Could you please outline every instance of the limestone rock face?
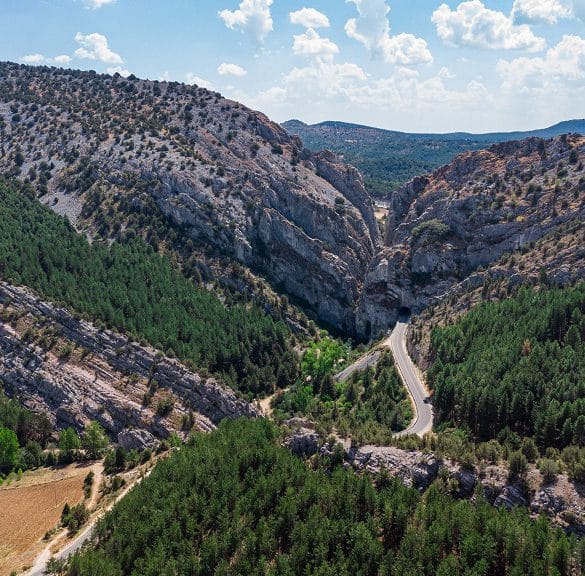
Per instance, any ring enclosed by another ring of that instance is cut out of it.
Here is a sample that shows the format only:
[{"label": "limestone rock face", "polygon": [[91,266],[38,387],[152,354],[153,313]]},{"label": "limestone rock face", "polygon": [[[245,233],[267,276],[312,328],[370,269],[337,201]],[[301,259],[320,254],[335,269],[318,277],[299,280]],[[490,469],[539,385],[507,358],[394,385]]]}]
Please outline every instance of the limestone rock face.
[{"label": "limestone rock face", "polygon": [[[233,259],[267,278],[276,289],[294,297],[324,321],[349,334],[354,334],[354,316],[368,265],[380,241],[372,203],[358,170],[340,163],[332,153],[315,154],[303,148],[301,141],[261,114],[197,86],[104,76],[93,73],[0,64],[0,123],[4,153],[0,159],[0,171],[13,170],[15,155],[21,154],[24,162],[14,175],[24,179],[31,171],[43,174],[43,201],[78,225],[104,231],[104,223],[114,218],[118,223],[105,232],[113,236],[124,232],[126,226],[139,220],[144,228],[155,212],[169,221],[183,242],[211,256]],[[14,109],[18,109],[21,121],[13,123]],[[58,138],[44,137],[47,133],[58,134]]]},{"label": "limestone rock face", "polygon": [[[488,280],[504,278],[512,285],[537,278],[542,267],[559,284],[585,278],[585,265],[582,238],[573,238],[573,230],[581,229],[585,218],[585,171],[585,138],[578,134],[546,140],[536,138],[496,145],[487,150],[463,154],[428,177],[415,178],[392,196],[384,245],[370,262],[358,307],[356,322],[357,333],[366,338],[375,337],[393,325],[400,307],[406,307],[417,313],[433,304],[482,285]],[[555,233],[558,239],[567,236],[567,242],[558,242],[552,251],[543,245]]]},{"label": "limestone rock face", "polygon": [[[155,350],[130,341],[122,335],[106,330],[99,330],[92,324],[74,317],[67,311],[39,299],[30,290],[0,283],[0,379],[3,387],[10,396],[16,396],[25,405],[37,411],[46,412],[59,427],[73,426],[80,430],[89,420],[97,420],[114,436],[120,435],[130,442],[139,441],[150,442],[150,435],[165,437],[180,429],[182,416],[191,414],[196,429],[211,430],[224,418],[257,417],[261,414],[256,408],[236,395],[233,390],[212,378],[203,378],[176,361],[162,356]],[[163,418],[156,413],[156,400],[169,395],[175,400],[171,415]],[[57,335],[53,348],[46,349],[35,343],[32,335],[43,330]],[[154,379],[156,383],[154,397],[148,406],[143,403],[144,394],[152,389]],[[73,351],[67,358],[59,357],[58,349],[69,346]],[[133,428],[140,432],[122,433],[126,428]]]},{"label": "limestone rock face", "polygon": [[133,450],[137,450],[141,451],[148,448],[152,449],[156,446],[157,441],[153,434],[147,430],[139,429],[132,429],[130,430],[122,430],[117,437],[118,444],[127,451]]},{"label": "limestone rock face", "polygon": [[301,457],[310,457],[317,453],[319,449],[319,435],[313,430],[301,427],[294,430],[285,440],[284,445],[295,454]]}]

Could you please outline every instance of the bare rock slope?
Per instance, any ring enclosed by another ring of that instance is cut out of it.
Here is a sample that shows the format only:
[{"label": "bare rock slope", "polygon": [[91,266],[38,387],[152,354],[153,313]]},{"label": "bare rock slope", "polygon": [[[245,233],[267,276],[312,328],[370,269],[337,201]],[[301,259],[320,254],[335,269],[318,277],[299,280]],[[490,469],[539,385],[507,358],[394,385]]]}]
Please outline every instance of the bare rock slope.
[{"label": "bare rock slope", "polygon": [[266,276],[277,289],[298,299],[327,323],[352,334],[355,311],[369,262],[380,239],[371,201],[358,171],[337,161],[331,153],[314,154],[303,148],[301,141],[259,113],[202,88],[174,83],[158,82],[43,67],[29,67],[0,62],[0,171],[30,182],[53,209],[67,215],[78,228],[89,227],[90,232],[113,238],[136,233],[156,242],[159,231],[152,224],[155,213],[169,220],[186,245],[233,259]]},{"label": "bare rock slope", "polygon": [[255,417],[260,415],[256,408],[237,396],[230,388],[211,378],[205,378],[189,370],[177,361],[165,357],[155,350],[130,341],[125,337],[75,317],[65,310],[40,299],[27,289],[0,283],[0,382],[11,396],[18,397],[23,404],[33,410],[46,413],[59,427],[72,426],[81,429],[88,420],[97,420],[114,436],[129,428],[147,431],[158,437],[165,437],[171,432],[192,429],[211,430],[224,418]]},{"label": "bare rock slope", "polygon": [[536,138],[496,145],[487,150],[463,154],[428,177],[416,178],[393,195],[384,245],[370,264],[357,315],[357,332],[366,337],[375,336],[395,322],[401,306],[419,312],[440,301],[454,300],[464,293],[482,286],[490,279],[501,278],[516,284],[537,278],[541,269],[546,269],[550,279],[562,285],[585,278],[585,260],[582,247],[573,235],[582,228],[585,217],[585,137],[572,134],[548,140]]}]

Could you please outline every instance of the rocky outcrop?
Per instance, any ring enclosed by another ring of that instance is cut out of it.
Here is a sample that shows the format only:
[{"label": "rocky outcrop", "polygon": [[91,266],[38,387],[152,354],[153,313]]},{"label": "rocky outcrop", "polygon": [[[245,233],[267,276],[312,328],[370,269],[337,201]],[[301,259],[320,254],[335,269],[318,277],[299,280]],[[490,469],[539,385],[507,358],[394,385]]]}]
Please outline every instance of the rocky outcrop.
[{"label": "rocky outcrop", "polygon": [[[359,304],[356,322],[358,334],[368,338],[377,336],[395,323],[400,307],[419,312],[440,301],[456,300],[459,294],[481,287],[486,281],[502,277],[514,285],[536,279],[542,268],[561,285],[585,278],[585,262],[582,245],[573,243],[569,251],[562,237],[583,226],[585,218],[585,137],[573,135],[545,141],[536,138],[496,145],[488,150],[463,154],[428,177],[416,178],[393,195],[384,246],[371,261]],[[542,243],[553,237],[555,245],[552,250],[544,249]],[[523,266],[514,266],[516,258],[523,258]]]},{"label": "rocky outcrop", "polygon": [[424,490],[436,479],[442,463],[432,455],[418,452],[410,452],[393,447],[364,446],[348,452],[348,460],[356,470],[376,474],[383,470],[388,471],[391,475],[399,478],[405,485]]},{"label": "rocky outcrop", "polygon": [[347,460],[356,470],[376,474],[385,469],[391,476],[398,477],[405,485],[417,488],[422,491],[429,487],[432,482],[441,477],[455,483],[451,485],[452,491],[460,498],[475,499],[477,486],[481,488],[481,492],[488,502],[495,506],[510,509],[517,507],[527,507],[536,518],[541,512],[550,517],[553,523],[571,532],[585,536],[585,500],[581,488],[568,481],[566,476],[561,475],[554,484],[545,485],[536,469],[530,472],[527,483],[537,488],[527,490],[523,483],[509,483],[507,470],[504,466],[490,465],[481,469],[477,467],[463,467],[459,464],[448,459],[437,459],[434,455],[413,451],[407,451],[392,447],[380,447],[366,446],[354,451],[350,450],[347,454]]},{"label": "rocky outcrop", "polygon": [[554,483],[546,485],[537,469],[531,466],[525,481],[509,482],[507,469],[504,465],[486,464],[479,466],[465,466],[447,458],[440,458],[433,454],[414,450],[407,450],[391,446],[352,446],[350,442],[333,436],[326,439],[315,431],[311,422],[305,419],[293,419],[284,423],[291,429],[282,443],[299,457],[309,458],[317,454],[332,462],[338,455],[335,444],[339,444],[340,454],[338,461],[360,473],[368,474],[375,478],[383,471],[398,479],[405,485],[423,492],[439,478],[447,483],[447,488],[455,497],[475,500],[480,493],[493,506],[507,508],[526,507],[535,518],[543,512],[557,525],[570,532],[585,536],[585,493],[581,486],[570,482],[566,476],[560,474]]},{"label": "rocky outcrop", "polygon": [[229,258],[266,277],[277,290],[293,296],[324,321],[349,334],[354,334],[354,318],[367,267],[380,240],[371,201],[358,171],[339,162],[332,153],[314,154],[302,148],[302,142],[261,114],[202,88],[174,83],[144,81],[65,70],[21,66],[0,63],[0,132],[4,152],[0,159],[0,170],[30,181],[47,204],[79,225],[112,237],[124,235],[128,227],[149,238],[159,230],[147,230],[155,209],[169,221],[182,248],[189,246],[208,255]]},{"label": "rocky outcrop", "polygon": [[154,435],[147,430],[141,429],[125,429],[118,433],[117,438],[118,444],[127,451],[134,450],[140,451],[153,448],[157,445],[157,441]]},{"label": "rocky outcrop", "polygon": [[[134,428],[162,437],[184,428],[184,419],[200,430],[212,430],[223,418],[259,417],[258,409],[236,396],[230,388],[211,378],[203,378],[176,361],[165,357],[152,348],[129,341],[126,337],[108,330],[101,330],[89,322],[75,317],[65,310],[39,299],[30,290],[0,283],[0,382],[9,395],[18,397],[23,404],[38,411],[47,412],[59,427],[72,426],[81,429],[88,420],[98,420],[114,437],[127,428]],[[158,410],[158,403],[169,396],[173,407],[169,415]]]}]

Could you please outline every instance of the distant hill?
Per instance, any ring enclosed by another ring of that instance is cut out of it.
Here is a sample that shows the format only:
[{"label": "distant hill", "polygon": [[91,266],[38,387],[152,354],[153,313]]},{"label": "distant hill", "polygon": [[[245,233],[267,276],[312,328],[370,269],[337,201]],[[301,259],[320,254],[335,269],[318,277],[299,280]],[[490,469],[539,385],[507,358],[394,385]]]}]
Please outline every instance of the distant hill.
[{"label": "distant hill", "polygon": [[359,168],[364,175],[366,183],[371,193],[380,197],[385,196],[415,176],[427,173],[442,165],[449,163],[456,155],[462,152],[483,149],[495,143],[524,139],[528,137],[549,138],[563,134],[572,133],[585,134],[585,119],[565,121],[544,129],[522,132],[474,134],[462,132],[442,134],[407,133],[342,122],[330,121],[310,125],[298,120],[291,120],[281,124],[289,133],[299,135],[307,147],[314,150],[330,149],[342,155],[347,162]]}]

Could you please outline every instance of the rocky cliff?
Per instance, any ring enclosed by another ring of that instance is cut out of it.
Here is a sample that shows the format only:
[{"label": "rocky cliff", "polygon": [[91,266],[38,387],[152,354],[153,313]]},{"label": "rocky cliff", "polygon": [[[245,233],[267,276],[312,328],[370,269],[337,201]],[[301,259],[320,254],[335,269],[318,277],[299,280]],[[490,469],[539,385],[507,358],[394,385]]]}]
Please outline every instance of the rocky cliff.
[{"label": "rocky cliff", "polygon": [[495,145],[488,150],[463,154],[430,176],[415,178],[392,196],[384,245],[370,264],[357,314],[357,332],[366,337],[375,336],[393,324],[402,306],[418,312],[441,301],[454,301],[464,293],[482,286],[489,280],[503,277],[514,284],[534,280],[544,268],[550,279],[562,284],[585,278],[585,263],[582,247],[574,235],[580,236],[585,215],[585,137],[574,135],[545,140],[535,138]]},{"label": "rocky cliff", "polygon": [[29,67],[6,63],[0,64],[0,171],[30,182],[45,202],[91,234],[109,238],[135,234],[162,245],[160,225],[152,223],[162,215],[186,252],[199,250],[208,255],[226,256],[264,275],[279,291],[292,295],[328,323],[348,333],[353,333],[355,311],[367,267],[379,240],[372,204],[358,171],[338,162],[332,154],[315,154],[303,149],[302,142],[261,114],[204,89],[176,83],[157,82],[42,67]]},{"label": "rocky cliff", "polygon": [[190,371],[178,362],[164,357],[155,350],[130,341],[122,335],[98,328],[89,322],[75,317],[65,310],[40,299],[27,289],[0,283],[0,384],[10,396],[18,397],[22,404],[38,412],[46,412],[59,427],[72,426],[82,428],[88,420],[97,420],[114,436],[128,428],[148,431],[159,437],[166,437],[171,431],[206,430],[213,429],[223,418],[258,417],[259,410],[236,396],[231,389],[211,378],[206,378]]}]

